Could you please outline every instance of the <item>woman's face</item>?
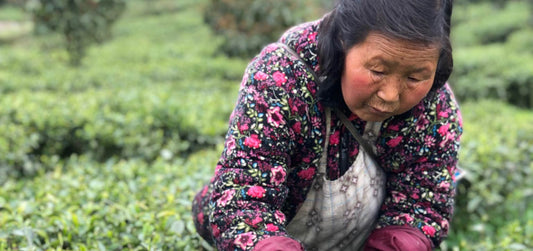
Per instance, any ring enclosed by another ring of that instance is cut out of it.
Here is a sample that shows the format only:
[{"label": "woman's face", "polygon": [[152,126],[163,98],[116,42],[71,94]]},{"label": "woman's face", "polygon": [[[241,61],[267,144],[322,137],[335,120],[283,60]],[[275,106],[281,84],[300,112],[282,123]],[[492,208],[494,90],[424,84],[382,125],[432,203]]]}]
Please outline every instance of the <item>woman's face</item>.
[{"label": "woman's face", "polygon": [[388,37],[379,33],[371,32],[362,43],[357,44],[348,50],[345,61],[345,66],[341,80],[341,87],[344,100],[351,112],[366,121],[382,121],[392,116],[401,114],[411,109],[427,95],[432,86],[436,71],[439,54],[439,47],[426,45]]}]

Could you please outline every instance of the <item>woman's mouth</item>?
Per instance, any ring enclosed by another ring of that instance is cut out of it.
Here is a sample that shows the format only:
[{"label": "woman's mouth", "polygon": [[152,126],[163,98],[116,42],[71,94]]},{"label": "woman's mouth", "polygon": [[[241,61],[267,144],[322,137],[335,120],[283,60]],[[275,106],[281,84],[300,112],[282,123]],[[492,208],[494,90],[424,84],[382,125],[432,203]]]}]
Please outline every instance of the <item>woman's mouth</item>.
[{"label": "woman's mouth", "polygon": [[384,109],[378,108],[370,105],[368,106],[371,112],[378,115],[383,116],[389,115],[393,113],[394,112],[390,109]]}]

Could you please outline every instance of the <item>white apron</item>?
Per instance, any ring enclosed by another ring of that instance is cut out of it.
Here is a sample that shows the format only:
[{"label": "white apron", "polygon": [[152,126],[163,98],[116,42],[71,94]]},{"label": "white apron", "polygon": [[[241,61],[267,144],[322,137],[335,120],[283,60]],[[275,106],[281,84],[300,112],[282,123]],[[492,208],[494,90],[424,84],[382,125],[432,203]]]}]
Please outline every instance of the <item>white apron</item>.
[{"label": "white apron", "polygon": [[[327,157],[331,116],[329,109],[326,113],[326,140],[323,154],[321,158],[317,174],[303,204],[287,227],[288,233],[294,238],[302,242],[306,250],[357,250],[361,248],[369,234],[373,231],[379,210],[385,194],[385,174],[381,169],[364,150],[363,147],[359,147],[359,153],[354,162],[342,177],[334,181],[328,180],[326,175]],[[367,122],[364,133],[363,138],[373,145],[379,133],[381,122]]]}]

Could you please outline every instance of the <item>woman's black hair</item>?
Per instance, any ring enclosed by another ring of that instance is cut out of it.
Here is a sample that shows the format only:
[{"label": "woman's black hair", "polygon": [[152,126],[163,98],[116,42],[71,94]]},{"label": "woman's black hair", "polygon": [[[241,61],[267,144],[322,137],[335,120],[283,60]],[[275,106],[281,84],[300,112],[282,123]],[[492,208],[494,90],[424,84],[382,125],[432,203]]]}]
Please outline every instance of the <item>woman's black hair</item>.
[{"label": "woman's black hair", "polygon": [[434,92],[445,84],[453,69],[453,62],[450,38],[450,28],[453,0],[339,0],[334,10],[325,16],[319,28],[318,35],[318,53],[322,83],[318,92],[318,97],[320,101],[329,106],[338,106],[343,104],[340,82],[343,71],[346,52],[355,45],[364,41],[370,32],[377,32],[393,38],[406,40],[427,45],[440,44],[440,53],[436,71],[435,79],[430,92]]}]

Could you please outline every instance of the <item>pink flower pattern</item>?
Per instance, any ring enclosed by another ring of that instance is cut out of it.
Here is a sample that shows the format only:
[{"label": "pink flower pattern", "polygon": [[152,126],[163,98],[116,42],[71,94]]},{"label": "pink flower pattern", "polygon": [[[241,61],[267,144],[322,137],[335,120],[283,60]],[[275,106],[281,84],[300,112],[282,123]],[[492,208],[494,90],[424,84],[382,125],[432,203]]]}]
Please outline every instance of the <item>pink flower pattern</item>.
[{"label": "pink flower pattern", "polygon": [[422,227],[422,231],[425,232],[423,233],[431,237],[433,237],[434,236],[436,231],[435,228],[429,225],[426,225]]},{"label": "pink flower pattern", "polygon": [[248,233],[238,234],[234,242],[236,245],[238,247],[243,250],[245,250],[249,247],[252,247],[253,243],[254,245],[254,240],[256,237],[255,233],[251,232],[246,232]]},{"label": "pink flower pattern", "polygon": [[277,127],[281,125],[285,124],[285,120],[284,120],[282,115],[280,112],[280,107],[277,107],[277,106],[273,108],[268,110],[267,113],[267,122],[271,124],[272,126]]},{"label": "pink flower pattern", "polygon": [[286,172],[285,171],[282,166],[276,166],[271,169],[271,183],[275,185],[279,185],[283,182],[285,181]]},{"label": "pink flower pattern", "polygon": [[266,230],[272,232],[278,231],[279,229],[279,227],[271,223],[270,223],[266,225]]},{"label": "pink flower pattern", "polygon": [[258,72],[254,74],[254,79],[259,81],[266,80],[268,77],[268,75],[263,72],[259,72],[261,71]]},{"label": "pink flower pattern", "polygon": [[251,135],[245,139],[244,144],[245,145],[252,148],[259,148],[261,143],[261,140],[260,140],[258,135],[257,134],[253,134]]},{"label": "pink flower pattern", "polygon": [[[328,149],[323,149],[326,131],[324,107],[316,98],[317,82],[302,64],[305,63],[315,70],[319,70],[316,41],[316,33],[321,20],[297,26],[287,31],[280,40],[300,54],[304,62],[299,61],[282,47],[275,44],[268,45],[260,54],[251,61],[244,74],[236,107],[231,116],[224,150],[217,164],[216,172],[208,187],[210,191],[197,194],[193,202],[193,213],[198,232],[211,237],[219,250],[252,250],[257,242],[270,236],[289,236],[285,231],[286,225],[294,216],[310,188],[321,156],[327,154],[327,174],[330,179],[338,179],[342,174],[339,168],[339,151],[346,146],[349,160],[354,161],[358,154],[359,144],[350,136],[345,143],[345,135],[349,133],[336,116],[332,113],[331,132],[332,137]],[[453,174],[455,170],[460,137],[462,133],[461,117],[450,87],[446,85],[425,99],[405,114],[388,119],[382,123],[381,134],[376,143],[378,164],[387,172],[386,195],[378,220],[378,228],[391,225],[409,225],[419,229],[437,246],[447,234],[454,204]],[[345,112],[358,131],[362,132],[366,122],[346,110]]]},{"label": "pink flower pattern", "polygon": [[247,194],[253,198],[262,198],[264,197],[265,189],[263,187],[259,186],[253,186],[248,190]]},{"label": "pink flower pattern", "polygon": [[225,190],[223,193],[223,194],[217,202],[217,205],[220,207],[222,207],[226,205],[233,197],[235,193],[235,191],[233,190]]},{"label": "pink flower pattern", "polygon": [[286,76],[285,74],[279,71],[275,71],[272,76],[275,82],[276,82],[276,86],[280,87],[283,84],[287,81]]},{"label": "pink flower pattern", "polygon": [[286,219],[285,214],[284,215],[281,211],[277,210],[274,212],[275,220],[279,223],[283,223],[281,224],[285,223]]}]

